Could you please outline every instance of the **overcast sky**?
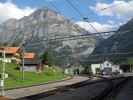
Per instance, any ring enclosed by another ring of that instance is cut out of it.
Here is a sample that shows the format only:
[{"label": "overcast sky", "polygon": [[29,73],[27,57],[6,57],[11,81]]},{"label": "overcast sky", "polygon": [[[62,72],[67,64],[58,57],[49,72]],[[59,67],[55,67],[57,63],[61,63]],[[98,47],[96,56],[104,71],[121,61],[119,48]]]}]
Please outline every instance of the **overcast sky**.
[{"label": "overcast sky", "polygon": [[[23,16],[27,16],[33,12],[37,9],[44,7],[48,7],[54,10],[56,10],[66,17],[73,20],[76,23],[82,27],[85,28],[91,32],[92,32],[96,31],[92,29],[88,23],[83,21],[83,17],[87,17],[89,19],[89,23],[93,24],[98,31],[107,31],[111,30],[116,29],[121,25],[128,21],[129,20],[133,17],[133,0],[70,0],[71,2],[78,10],[82,15],[82,16],[78,14],[78,12],[73,9],[66,1],[67,0],[0,0],[0,22],[2,22],[10,18],[14,18],[19,19],[23,17]],[[57,9],[51,5],[51,3],[55,5]],[[104,9],[107,8],[109,9]]]}]

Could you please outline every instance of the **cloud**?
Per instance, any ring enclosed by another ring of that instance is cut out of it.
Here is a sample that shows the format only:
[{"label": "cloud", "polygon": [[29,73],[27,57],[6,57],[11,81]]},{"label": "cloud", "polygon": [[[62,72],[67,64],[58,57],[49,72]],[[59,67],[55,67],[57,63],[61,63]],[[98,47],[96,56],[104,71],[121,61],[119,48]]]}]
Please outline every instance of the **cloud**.
[{"label": "cloud", "polygon": [[35,9],[35,8],[26,7],[22,8],[19,8],[18,6],[11,2],[11,0],[7,0],[9,1],[2,3],[1,1],[0,4],[0,23],[5,21],[6,20],[10,18],[14,18],[19,19],[32,13]]},{"label": "cloud", "polygon": [[109,31],[116,30],[117,27],[118,29],[118,27],[111,24],[103,24],[96,22],[91,22],[89,23],[87,22],[80,21],[75,24],[77,24],[81,27],[92,33],[95,33],[95,31],[90,25],[90,24],[94,26],[97,30],[99,32],[104,32]]},{"label": "cloud", "polygon": [[96,12],[98,15],[105,16],[114,16],[119,17],[132,18],[133,16],[133,8],[132,4],[133,6],[133,1],[132,0],[127,2],[126,0],[125,1],[123,0],[115,0],[110,4],[98,2],[95,6],[92,6],[89,8]]}]

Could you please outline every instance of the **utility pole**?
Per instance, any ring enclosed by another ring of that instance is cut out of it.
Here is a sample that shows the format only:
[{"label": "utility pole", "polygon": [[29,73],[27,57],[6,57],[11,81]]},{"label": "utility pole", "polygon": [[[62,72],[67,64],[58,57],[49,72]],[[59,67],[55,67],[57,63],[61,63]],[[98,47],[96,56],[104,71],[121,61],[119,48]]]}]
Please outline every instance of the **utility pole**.
[{"label": "utility pole", "polygon": [[22,43],[20,47],[22,46],[22,79],[24,82],[25,76],[24,70],[25,60],[24,58],[25,54],[25,46],[26,42],[24,41],[26,41],[26,37],[24,33],[23,35],[23,39]]},{"label": "utility pole", "polygon": [[[50,46],[49,33],[49,17],[47,17],[46,26],[47,24],[46,29],[47,39],[45,40],[47,40],[46,44],[47,42],[47,47],[48,59],[47,58],[48,62],[47,60],[49,66],[49,62],[50,58],[49,59],[50,53]],[[47,11],[48,13],[48,9],[47,7]]]},{"label": "utility pole", "polygon": [[22,80],[24,80],[24,66],[25,60],[24,59],[25,51],[24,44],[22,44]]},{"label": "utility pole", "polygon": [[3,63],[2,74],[1,87],[1,95],[4,96],[5,94],[5,57],[6,59],[5,50],[4,48],[3,53]]}]

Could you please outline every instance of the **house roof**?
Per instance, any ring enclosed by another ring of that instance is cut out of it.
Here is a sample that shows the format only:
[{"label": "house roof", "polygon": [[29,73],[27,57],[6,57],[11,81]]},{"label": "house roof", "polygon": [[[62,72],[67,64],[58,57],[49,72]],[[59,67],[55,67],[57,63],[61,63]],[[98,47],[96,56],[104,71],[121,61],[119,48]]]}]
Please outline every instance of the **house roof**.
[{"label": "house roof", "polygon": [[13,54],[17,53],[17,52],[19,49],[19,47],[1,47],[0,50],[0,52],[4,52],[2,51],[5,50],[5,53],[9,54]]},{"label": "house roof", "polygon": [[27,59],[34,59],[35,55],[35,53],[31,53],[33,52],[29,53],[24,53],[24,58]]}]

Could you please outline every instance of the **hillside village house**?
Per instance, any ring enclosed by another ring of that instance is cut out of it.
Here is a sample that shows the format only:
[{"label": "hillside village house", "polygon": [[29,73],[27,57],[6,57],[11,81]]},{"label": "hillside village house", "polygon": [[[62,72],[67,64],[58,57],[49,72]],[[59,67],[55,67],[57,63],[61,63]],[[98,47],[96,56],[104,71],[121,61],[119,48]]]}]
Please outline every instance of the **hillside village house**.
[{"label": "hillside village house", "polygon": [[[36,71],[38,65],[38,60],[36,59],[36,56],[35,53],[32,52],[24,53],[24,69],[25,71]],[[23,63],[22,60],[20,64],[20,68],[22,68],[22,63]],[[22,70],[22,69],[21,70]]]},{"label": "hillside village house", "polygon": [[14,60],[17,61],[18,60],[17,56],[18,57],[20,52],[20,48],[18,47],[0,47],[0,61],[3,61],[4,60],[3,55],[4,50],[5,51],[6,59],[5,57],[5,62],[10,63]]},{"label": "hillside village house", "polygon": [[113,72],[117,72],[116,71],[120,72],[120,66],[118,65],[116,65],[111,62],[106,60],[107,61],[102,62],[104,63],[99,63],[91,64],[92,73],[95,74],[97,73],[97,69],[100,69],[98,70],[102,71],[106,69],[110,69],[112,73]]},{"label": "hillside village house", "polygon": [[[12,63],[13,61],[17,62],[18,66],[20,63],[20,70],[22,67],[22,59],[21,54],[22,56],[21,52],[22,53],[19,47],[0,47],[0,61],[3,61],[7,63]],[[28,71],[31,70],[29,71],[34,70],[36,70],[38,66],[39,63],[38,62],[36,58],[36,57],[35,53],[31,52],[26,52],[28,53],[24,53],[24,69]],[[5,54],[6,58],[4,60],[3,55],[4,52],[5,50]]]},{"label": "hillside village house", "polygon": [[[13,61],[17,62],[18,66],[20,63],[20,70],[22,67],[21,68],[22,64],[22,59],[21,54],[22,56],[21,51],[19,47],[0,47],[0,61],[3,61],[7,63],[12,63]],[[38,65],[37,59],[35,59],[35,53],[31,52],[27,52],[29,53],[24,53],[24,62],[25,70],[33,70],[34,69],[35,70]],[[4,50],[5,52],[6,58],[5,59],[4,61],[3,54]]]}]

